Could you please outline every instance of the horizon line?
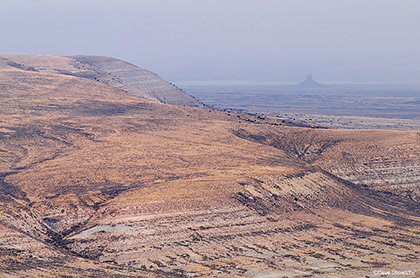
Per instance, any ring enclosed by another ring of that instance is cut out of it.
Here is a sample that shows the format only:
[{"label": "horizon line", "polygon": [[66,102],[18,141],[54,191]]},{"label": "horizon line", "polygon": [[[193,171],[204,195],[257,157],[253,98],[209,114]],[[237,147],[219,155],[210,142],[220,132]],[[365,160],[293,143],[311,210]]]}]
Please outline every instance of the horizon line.
[{"label": "horizon line", "polygon": [[[265,86],[290,86],[297,85],[300,81],[295,82],[285,81],[262,81],[240,80],[187,80],[183,81],[170,81],[173,83],[180,86]],[[408,81],[371,81],[367,82],[349,81],[336,81],[338,80],[331,81],[315,80],[324,85],[420,85],[420,80]]]}]

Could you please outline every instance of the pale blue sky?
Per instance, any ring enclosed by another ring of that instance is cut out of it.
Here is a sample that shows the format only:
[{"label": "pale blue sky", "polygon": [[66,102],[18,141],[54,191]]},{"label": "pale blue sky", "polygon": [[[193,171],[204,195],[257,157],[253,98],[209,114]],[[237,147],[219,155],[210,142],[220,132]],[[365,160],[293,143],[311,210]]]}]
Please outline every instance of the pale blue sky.
[{"label": "pale blue sky", "polygon": [[403,82],[420,80],[420,1],[414,0],[208,0],[152,0],[148,1],[64,0],[0,0],[0,52],[51,54],[91,54],[117,57],[154,71],[173,82],[216,80],[246,82],[295,82],[303,79],[308,72],[313,72],[314,78],[325,81],[374,82]]}]

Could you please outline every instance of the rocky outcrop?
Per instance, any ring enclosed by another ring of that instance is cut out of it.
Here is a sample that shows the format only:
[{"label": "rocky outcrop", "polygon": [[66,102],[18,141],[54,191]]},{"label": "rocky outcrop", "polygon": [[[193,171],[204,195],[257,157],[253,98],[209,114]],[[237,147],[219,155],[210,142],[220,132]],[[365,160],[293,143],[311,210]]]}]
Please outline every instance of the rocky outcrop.
[{"label": "rocky outcrop", "polygon": [[364,130],[354,131],[337,130],[291,129],[284,129],[279,132],[273,132],[273,130],[261,130],[253,132],[248,132],[244,130],[236,130],[235,134],[239,137],[275,147],[284,151],[289,155],[296,157],[307,163],[318,166],[332,174],[347,181],[360,185],[366,185],[373,190],[390,193],[406,197],[415,201],[420,201],[420,132],[416,131],[407,132],[393,131]]},{"label": "rocky outcrop", "polygon": [[124,61],[114,58],[98,56],[84,56],[80,55],[76,56],[42,55],[8,54],[0,54],[0,65],[2,69],[15,70],[34,71],[44,73],[51,73],[79,77],[93,80],[113,87],[132,95],[137,96],[155,102],[177,105],[196,107],[201,107],[205,105],[173,84],[161,78],[157,74]]},{"label": "rocky outcrop", "polygon": [[326,86],[312,79],[312,74],[309,74],[304,81],[301,82],[295,85],[295,87],[300,88],[319,88],[326,87]]},{"label": "rocky outcrop", "polygon": [[203,106],[200,102],[177,87],[158,76],[157,74],[121,60],[114,58],[98,56],[70,56],[74,59],[81,63],[94,66],[108,73],[122,81],[124,85],[118,87],[129,92],[134,88],[157,100],[162,103],[187,106]]}]

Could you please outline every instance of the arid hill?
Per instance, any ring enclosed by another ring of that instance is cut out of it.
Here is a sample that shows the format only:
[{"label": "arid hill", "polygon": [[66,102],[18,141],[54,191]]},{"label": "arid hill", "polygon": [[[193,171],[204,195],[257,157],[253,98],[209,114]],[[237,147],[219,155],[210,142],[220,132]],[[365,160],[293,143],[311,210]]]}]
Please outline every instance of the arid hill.
[{"label": "arid hill", "polygon": [[161,104],[153,93],[142,90],[126,80],[140,77],[115,74],[113,66],[120,67],[119,62],[83,60],[59,56],[9,55],[0,55],[0,272],[5,277],[372,277],[388,271],[411,277],[419,275],[420,230],[419,191],[420,161],[420,132],[331,130],[297,126],[275,119],[223,112],[201,108]]},{"label": "arid hill", "polygon": [[124,91],[129,94],[163,103],[185,106],[200,107],[204,105],[172,84],[163,79],[154,73],[118,59],[109,57],[80,55],[76,56],[40,55],[1,54],[0,58],[3,60],[5,64],[19,69],[68,75],[85,78],[101,82]]},{"label": "arid hill", "polygon": [[94,66],[100,70],[110,74],[113,78],[117,78],[123,82],[126,85],[118,88],[125,89],[130,93],[131,87],[133,87],[162,103],[178,105],[198,107],[203,105],[201,103],[172,84],[161,78],[156,74],[121,60],[109,57],[95,56],[77,56],[69,56],[84,65]]}]

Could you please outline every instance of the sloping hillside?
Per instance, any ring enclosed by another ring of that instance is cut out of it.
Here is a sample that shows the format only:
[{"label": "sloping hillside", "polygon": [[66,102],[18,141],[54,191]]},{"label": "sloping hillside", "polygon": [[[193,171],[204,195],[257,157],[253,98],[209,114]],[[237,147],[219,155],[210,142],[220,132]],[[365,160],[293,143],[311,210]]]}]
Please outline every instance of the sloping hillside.
[{"label": "sloping hillside", "polygon": [[403,158],[419,149],[420,143],[414,133],[378,131],[337,131],[285,126],[280,120],[227,113],[200,108],[175,106],[136,96],[109,85],[81,75],[82,70],[73,70],[75,60],[66,57],[26,56],[27,63],[11,56],[4,56],[0,63],[0,228],[0,273],[11,277],[56,276],[87,277],[354,277],[374,276],[376,271],[404,271],[413,277],[419,270],[419,253],[420,216],[418,200],[398,191],[381,192],[374,183],[365,186],[352,176],[364,177],[357,168],[347,167],[343,152],[351,154],[352,160],[375,161],[377,156],[386,157],[400,168],[394,174],[415,181],[418,176],[414,171],[408,176],[402,170],[406,162],[413,171],[420,166],[415,156]]},{"label": "sloping hillside", "polygon": [[[70,56],[79,62],[85,64],[97,67],[122,81],[129,86],[133,87],[156,99],[162,103],[187,106],[201,106],[203,105],[194,98],[172,84],[161,78],[157,74],[121,60],[109,57],[95,56]],[[125,87],[121,87],[122,89],[126,89]]]},{"label": "sloping hillside", "polygon": [[378,130],[334,130],[284,129],[280,130],[268,129],[260,129],[252,131],[239,130],[235,131],[239,137],[275,147],[312,165],[318,166],[336,176],[361,186],[365,185],[375,191],[394,194],[418,201],[420,196],[420,147],[420,131],[414,131],[406,132]]},{"label": "sloping hillside", "polygon": [[19,69],[68,75],[95,80],[119,89],[129,94],[141,97],[150,100],[158,102],[186,106],[200,107],[204,105],[174,85],[161,78],[155,73],[123,61],[114,58],[98,56],[70,56],[48,55],[0,54],[1,59],[5,65]]}]

